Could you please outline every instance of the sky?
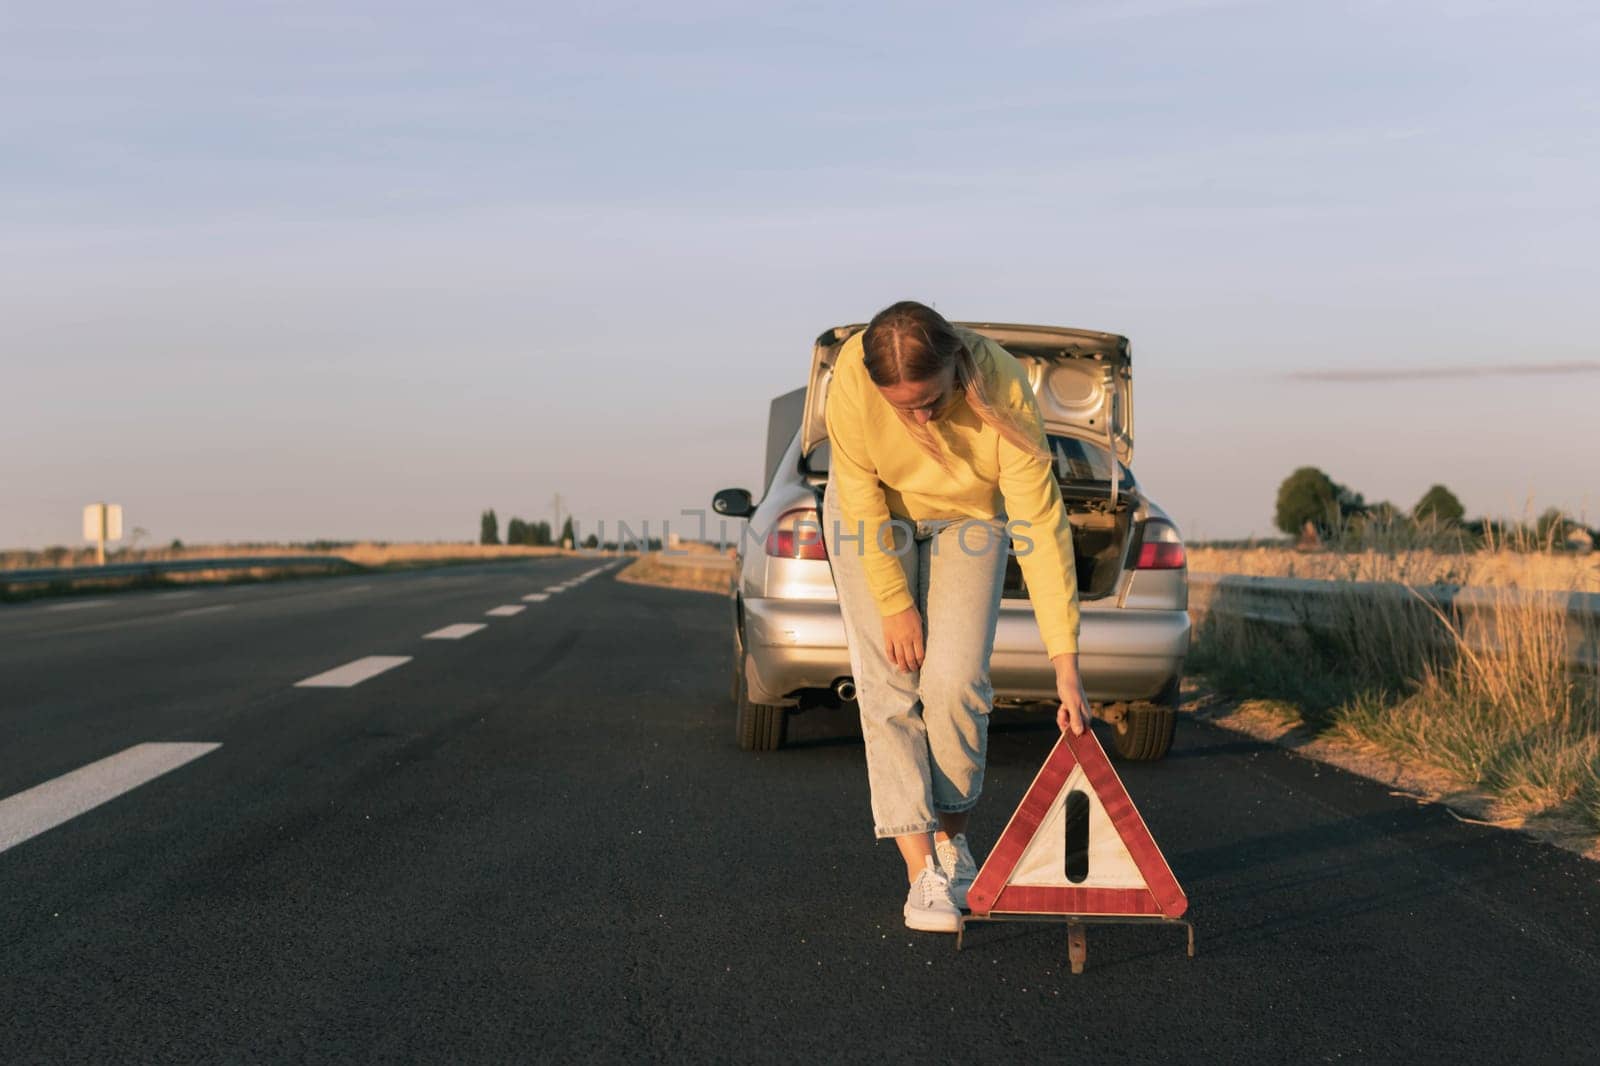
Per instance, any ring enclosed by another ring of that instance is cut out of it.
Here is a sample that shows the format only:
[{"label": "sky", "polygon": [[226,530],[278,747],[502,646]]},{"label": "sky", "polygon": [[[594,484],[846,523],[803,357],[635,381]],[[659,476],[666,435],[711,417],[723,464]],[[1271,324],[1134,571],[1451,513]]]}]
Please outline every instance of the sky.
[{"label": "sky", "polygon": [[1581,2],[1113,0],[1057,4],[461,3],[56,3],[0,4],[0,547],[76,543],[86,502],[116,501],[145,540],[473,539],[481,510],[548,520],[556,492],[583,526],[670,522],[685,533],[718,488],[759,486],[768,399],[804,383],[814,336],[911,297],[952,318],[1079,326],[1129,335],[1134,348],[1135,474],[1190,540],[1270,535],[1277,483],[1302,464],[1404,508],[1441,481],[1477,516],[1559,506],[1600,523],[1600,353],[1595,330],[1600,213],[1600,9]]}]

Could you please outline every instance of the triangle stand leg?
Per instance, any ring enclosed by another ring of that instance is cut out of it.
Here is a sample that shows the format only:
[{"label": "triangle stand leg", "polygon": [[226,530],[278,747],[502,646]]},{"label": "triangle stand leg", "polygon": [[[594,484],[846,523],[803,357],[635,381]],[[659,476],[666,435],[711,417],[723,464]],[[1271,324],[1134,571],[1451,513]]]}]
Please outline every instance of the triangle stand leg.
[{"label": "triangle stand leg", "polygon": [[1068,920],[1068,953],[1072,975],[1081,975],[1086,963],[1086,935],[1082,923]]},{"label": "triangle stand leg", "polygon": [[1108,924],[1182,926],[1186,932],[1186,957],[1192,958],[1196,955],[1194,925],[1190,920],[1160,916],[1111,916],[1055,914],[1013,914],[991,913],[985,915],[971,914],[963,915],[957,930],[956,947],[958,951],[964,949],[965,932],[969,923],[988,922],[1015,922],[1064,923],[1067,927],[1068,962],[1073,975],[1083,974],[1086,965],[1086,926]]}]

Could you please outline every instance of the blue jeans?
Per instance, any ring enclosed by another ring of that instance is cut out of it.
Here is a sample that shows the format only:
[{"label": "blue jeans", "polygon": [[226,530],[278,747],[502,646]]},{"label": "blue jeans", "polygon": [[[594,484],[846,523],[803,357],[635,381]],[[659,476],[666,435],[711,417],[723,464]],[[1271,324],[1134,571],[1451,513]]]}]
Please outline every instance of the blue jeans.
[{"label": "blue jeans", "polygon": [[845,525],[831,479],[824,496],[823,527],[844,623],[862,725],[875,833],[880,838],[932,831],[938,827],[937,812],[966,812],[976,805],[982,789],[992,697],[989,670],[1010,543],[1004,514],[992,520],[962,518],[895,522],[895,548],[925,629],[925,659],[920,671],[902,672],[889,660],[883,640],[882,617],[868,585],[861,554],[872,539],[840,541],[839,532],[853,538],[859,530]]}]

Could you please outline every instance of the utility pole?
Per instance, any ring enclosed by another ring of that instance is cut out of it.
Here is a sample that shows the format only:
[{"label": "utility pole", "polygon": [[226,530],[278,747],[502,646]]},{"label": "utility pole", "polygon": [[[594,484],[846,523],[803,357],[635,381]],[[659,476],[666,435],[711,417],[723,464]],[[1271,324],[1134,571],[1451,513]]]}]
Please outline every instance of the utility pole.
[{"label": "utility pole", "polygon": [[552,527],[552,543],[559,546],[561,542],[563,498],[558,491],[553,497],[554,521]]}]

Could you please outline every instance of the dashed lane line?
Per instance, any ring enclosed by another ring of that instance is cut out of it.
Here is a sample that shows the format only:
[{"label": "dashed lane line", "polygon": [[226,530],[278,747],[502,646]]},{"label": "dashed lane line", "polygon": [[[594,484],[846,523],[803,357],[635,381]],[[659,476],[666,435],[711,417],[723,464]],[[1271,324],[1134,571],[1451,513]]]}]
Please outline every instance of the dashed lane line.
[{"label": "dashed lane line", "polygon": [[544,591],[547,593],[559,593],[566,590],[566,585],[551,585],[546,587]]},{"label": "dashed lane line", "polygon": [[484,623],[459,623],[444,627],[424,635],[424,639],[437,640],[460,640],[488,627]]},{"label": "dashed lane line", "polygon": [[233,610],[236,606],[229,604],[220,604],[189,608],[175,612],[174,617],[185,617]]},{"label": "dashed lane line", "polygon": [[524,602],[543,602],[549,599],[549,593],[531,593],[521,597]]},{"label": "dashed lane line", "polygon": [[527,608],[522,605],[503,605],[492,608],[485,612],[486,616],[497,617],[511,617],[521,613]]},{"label": "dashed lane line", "polygon": [[43,609],[51,612],[70,611],[95,608],[107,605],[111,601],[100,599],[68,602],[49,606]]},{"label": "dashed lane line", "polygon": [[181,590],[155,594],[152,598],[159,600],[169,600],[194,597],[200,594],[195,590]]},{"label": "dashed lane line", "polygon": [[294,687],[319,688],[349,688],[412,660],[410,656],[367,656],[297,682]]},{"label": "dashed lane line", "polygon": [[218,743],[141,743],[0,801],[0,853],[111,800],[222,746]]}]

